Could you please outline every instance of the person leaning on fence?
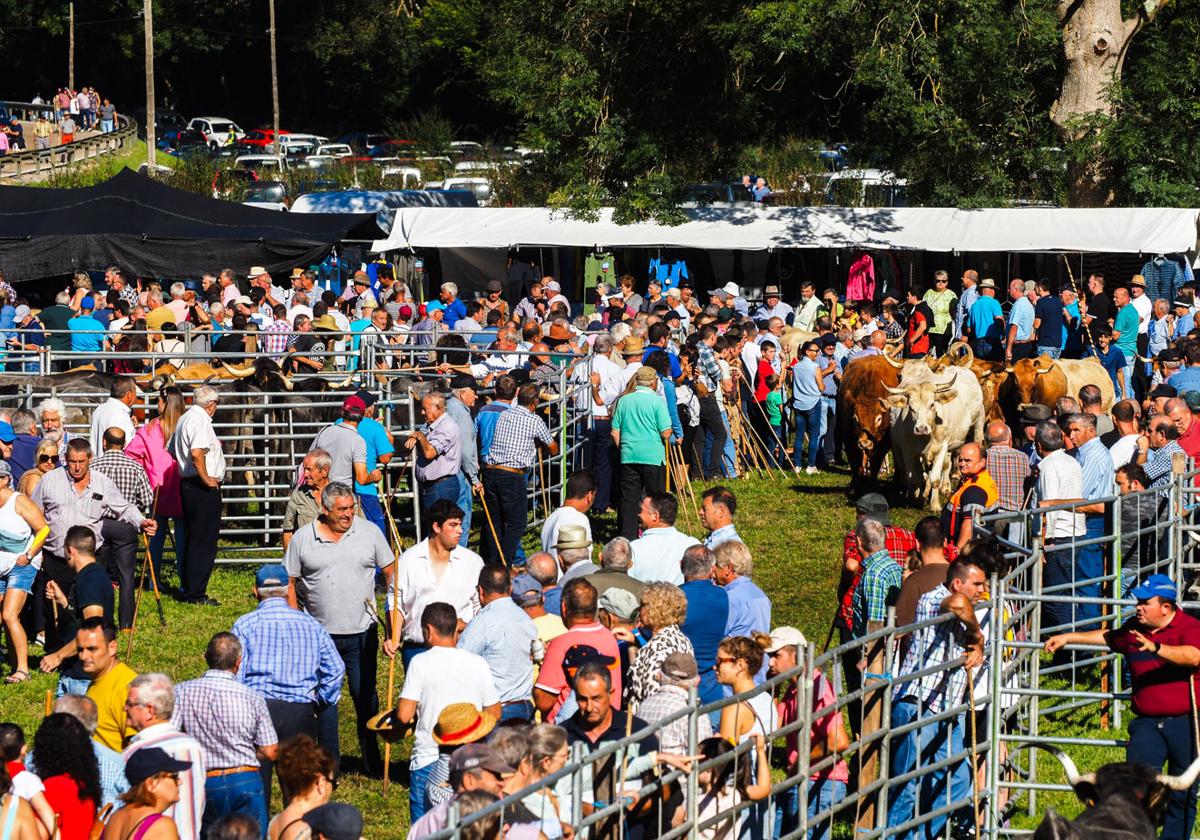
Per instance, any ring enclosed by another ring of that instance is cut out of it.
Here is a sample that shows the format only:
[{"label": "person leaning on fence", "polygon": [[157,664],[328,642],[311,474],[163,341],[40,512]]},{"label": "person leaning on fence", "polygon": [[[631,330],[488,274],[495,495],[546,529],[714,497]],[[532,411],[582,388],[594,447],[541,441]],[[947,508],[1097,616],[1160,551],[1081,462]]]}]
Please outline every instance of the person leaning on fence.
[{"label": "person leaning on fence", "polygon": [[[1197,734],[1200,729],[1196,697],[1200,680],[1200,622],[1179,609],[1177,586],[1167,575],[1155,574],[1130,592],[1137,599],[1136,614],[1115,630],[1098,629],[1085,632],[1070,632],[1051,636],[1045,643],[1046,652],[1057,653],[1067,645],[1103,645],[1125,656],[1132,682],[1132,705],[1136,716],[1129,724],[1126,760],[1160,770],[1166,764],[1168,774],[1181,774],[1197,757]],[[1163,819],[1162,840],[1179,840],[1190,837],[1196,820],[1197,788],[1195,784],[1186,791],[1173,791]]]},{"label": "person leaning on fence", "polygon": [[1157,557],[1158,523],[1165,505],[1155,492],[1144,492],[1149,488],[1150,482],[1144,469],[1135,463],[1127,463],[1115,469],[1115,478],[1120,495],[1120,523],[1121,597],[1127,597],[1130,589],[1136,586],[1147,570],[1152,569]]},{"label": "person leaning on fence", "polygon": [[997,504],[999,497],[996,483],[987,468],[987,461],[979,444],[970,442],[961,447],[958,454],[958,464],[963,480],[957,490],[953,493],[943,509],[941,517],[942,527],[945,537],[961,551],[974,534],[974,521],[980,515]]},{"label": "person leaning on fence", "polygon": [[419,488],[419,498],[423,516],[428,516],[428,512],[434,503],[441,500],[456,502],[459,495],[458,475],[462,459],[462,444],[457,423],[447,412],[445,396],[435,392],[426,394],[421,400],[421,411],[426,423],[422,429],[414,430],[403,444],[405,449],[415,453],[415,473]]},{"label": "person leaning on fence", "polygon": [[[892,692],[891,730],[948,712],[967,701],[965,692],[971,689],[967,674],[984,663],[983,637],[973,607],[982,597],[986,584],[986,571],[968,559],[958,559],[948,569],[945,584],[921,597],[915,617],[917,623],[928,622],[948,613],[953,617],[913,631]],[[948,802],[964,804],[971,792],[971,769],[965,761],[908,780],[890,793],[887,826],[893,829]],[[958,714],[891,736],[891,778],[932,765],[964,750],[963,714]],[[947,821],[946,813],[930,819],[924,827],[911,827],[897,836],[911,839],[940,837]],[[909,675],[938,666],[943,669],[916,679],[903,680]],[[958,661],[965,655],[965,669]]]}]

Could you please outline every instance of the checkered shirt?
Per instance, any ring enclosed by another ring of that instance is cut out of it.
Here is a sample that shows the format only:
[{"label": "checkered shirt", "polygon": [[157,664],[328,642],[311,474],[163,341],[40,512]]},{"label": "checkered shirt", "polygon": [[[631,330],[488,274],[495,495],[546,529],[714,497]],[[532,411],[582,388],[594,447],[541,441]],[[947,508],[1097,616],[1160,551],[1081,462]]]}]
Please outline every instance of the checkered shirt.
[{"label": "checkered shirt", "polygon": [[1162,488],[1158,494],[1165,499],[1170,493],[1169,486],[1173,453],[1184,451],[1177,440],[1171,440],[1166,445],[1152,453],[1144,467],[1147,476],[1151,481],[1151,487],[1157,487]]},{"label": "checkered shirt", "polygon": [[[125,498],[133,502],[141,512],[148,513],[153,505],[153,493],[144,467],[121,450],[109,450],[98,456],[92,463],[91,468],[109,478]],[[112,511],[107,511],[104,518],[116,518]]]},{"label": "checkered shirt", "polygon": [[132,307],[138,305],[139,295],[136,289],[128,285],[126,285],[119,293],[120,299],[126,302]]},{"label": "checkered shirt", "polygon": [[701,376],[701,381],[710,391],[716,391],[720,382],[725,376],[711,348],[703,342],[697,343],[699,371]]},{"label": "checkered shirt", "polygon": [[[851,629],[854,625],[854,597],[861,579],[863,567],[863,558],[855,531],[851,530],[844,538],[843,551],[843,561],[844,565],[852,561],[857,563],[858,569],[848,587],[842,595],[839,610],[846,627]],[[911,530],[902,527],[885,525],[885,548],[890,556],[903,567],[907,562],[908,552],[918,547],[915,536]]]},{"label": "checkered shirt", "polygon": [[[910,634],[908,647],[898,676],[913,673],[955,660],[965,654],[962,642],[963,628],[958,620],[948,620],[917,630]],[[961,665],[927,675],[917,680],[898,684],[893,688],[893,703],[907,696],[917,697],[927,715],[939,714],[963,701],[967,682],[966,668]],[[915,622],[920,623],[936,618],[942,614],[942,602],[951,594],[945,584],[940,584],[937,588],[919,598],[915,613]]]},{"label": "checkered shirt", "polygon": [[886,549],[874,553],[865,559],[862,565],[862,575],[855,593],[854,606],[854,635],[860,637],[866,634],[868,621],[886,621],[888,608],[894,605],[903,581],[903,567],[894,560]]},{"label": "checkered shirt", "polygon": [[264,698],[252,689],[239,683],[232,672],[209,669],[202,677],[176,685],[176,706],[170,722],[197,740],[203,746],[205,767],[209,770],[260,765],[255,748],[275,745],[278,741]]},{"label": "checkered shirt", "polygon": [[339,701],[345,666],[329,634],[318,621],[303,611],[290,608],[284,598],[274,597],[262,601],[256,610],[237,619],[231,631],[243,645],[243,657],[238,674],[239,681],[269,699],[293,703],[311,703],[318,699],[334,707]]},{"label": "checkered shirt", "polygon": [[458,642],[459,649],[478,655],[486,661],[502,703],[530,700],[534,679],[534,668],[531,654],[533,643],[537,638],[537,629],[526,613],[508,596],[491,601],[469,621]]},{"label": "checkered shirt", "polygon": [[904,334],[904,327],[898,320],[893,320],[883,325],[883,330],[887,339],[892,340],[902,338]]},{"label": "checkered shirt", "polygon": [[[652,726],[684,709],[689,708],[687,689],[674,685],[660,685],[643,700],[637,708],[636,716]],[[660,751],[673,754],[687,754],[688,738],[688,717],[684,715],[662,728],[658,733]],[[700,715],[697,720],[698,726],[698,741],[712,736],[711,724],[708,715]]]},{"label": "checkered shirt", "polygon": [[536,460],[536,443],[540,442],[548,446],[554,442],[545,422],[523,406],[514,405],[501,414],[496,423],[490,448],[485,460],[486,464],[525,470],[533,466]]},{"label": "checkered shirt", "polygon": [[1031,473],[1029,459],[1025,454],[1009,446],[1003,445],[992,445],[987,449],[987,471],[996,483],[999,496],[999,506],[1006,510],[1017,511],[1024,507],[1025,483]]},{"label": "checkered shirt", "polygon": [[289,333],[293,327],[285,320],[275,320],[263,331],[262,340],[264,352],[272,356],[280,356],[286,351],[289,341]]}]

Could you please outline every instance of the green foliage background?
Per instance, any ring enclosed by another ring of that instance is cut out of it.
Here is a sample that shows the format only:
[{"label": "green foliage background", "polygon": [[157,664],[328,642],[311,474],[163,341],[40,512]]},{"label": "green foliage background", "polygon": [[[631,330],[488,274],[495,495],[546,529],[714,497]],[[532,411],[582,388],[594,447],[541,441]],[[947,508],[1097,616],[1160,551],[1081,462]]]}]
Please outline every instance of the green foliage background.
[{"label": "green foliage background", "polygon": [[[1082,158],[1103,160],[1121,203],[1196,206],[1200,175],[1200,0],[1176,0],[1132,42],[1114,119],[1098,121],[1089,140],[1065,146],[1047,117],[1064,71],[1059,29],[1051,0],[419,0],[290,0],[278,8],[283,123],[294,130],[386,130],[398,135],[466,138],[544,149],[546,153],[500,193],[509,201],[546,201],[586,212],[614,202],[622,218],[670,217],[686,184],[722,181],[748,170],[765,173],[793,204],[816,200],[822,169],[815,152],[830,143],[847,143],[855,165],[889,168],[908,178],[913,202],[968,206],[1065,200],[1067,163]],[[228,114],[249,127],[270,122],[267,0],[226,0],[218,4],[157,0],[155,10],[159,102],[190,115]],[[93,0],[77,4],[77,83],[96,85],[131,112],[143,98],[141,0]],[[48,95],[66,76],[66,0],[0,0],[0,44],[8,60],[7,98]]]}]

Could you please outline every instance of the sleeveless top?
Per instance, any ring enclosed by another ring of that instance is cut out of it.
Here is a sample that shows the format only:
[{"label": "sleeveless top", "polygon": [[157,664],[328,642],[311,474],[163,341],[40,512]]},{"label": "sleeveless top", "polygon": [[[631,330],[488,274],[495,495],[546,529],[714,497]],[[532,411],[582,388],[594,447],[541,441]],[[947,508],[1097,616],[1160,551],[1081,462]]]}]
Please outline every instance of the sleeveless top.
[{"label": "sleeveless top", "polygon": [[[122,840],[141,840],[145,835],[164,815],[160,813],[155,813],[146,816],[136,824],[130,834]],[[100,840],[108,840],[107,835],[107,829],[100,836]],[[7,840],[7,838],[0,838],[0,840]]]},{"label": "sleeveless top", "polygon": [[14,567],[17,556],[24,552],[32,536],[32,529],[16,509],[16,501],[19,493],[13,492],[6,503],[0,509],[0,574],[6,574]]},{"label": "sleeveless top", "polygon": [[7,795],[6,813],[2,830],[0,830],[0,840],[10,840],[14,832],[15,825],[18,806],[18,797],[11,793]]}]

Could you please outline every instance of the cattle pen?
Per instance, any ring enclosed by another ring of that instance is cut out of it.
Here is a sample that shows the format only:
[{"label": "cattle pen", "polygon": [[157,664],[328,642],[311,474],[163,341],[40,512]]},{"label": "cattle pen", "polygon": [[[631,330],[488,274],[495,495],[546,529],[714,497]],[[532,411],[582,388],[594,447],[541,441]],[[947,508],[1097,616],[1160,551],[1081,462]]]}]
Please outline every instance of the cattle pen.
[{"label": "cattle pen", "polygon": [[[180,385],[186,393],[200,383],[216,387],[221,398],[212,423],[222,443],[228,467],[222,487],[223,514],[217,562],[227,564],[271,562],[281,557],[280,532],[289,495],[300,483],[300,463],[320,429],[340,418],[342,399],[362,389],[375,395],[377,417],[396,438],[396,452],[380,483],[381,499],[389,500],[402,536],[411,544],[422,535],[419,505],[414,504],[415,460],[401,443],[422,425],[420,398],[441,386],[454,374],[441,366],[470,364],[471,350],[415,344],[336,348],[306,352],[305,356],[323,361],[325,369],[308,374],[285,374],[275,356],[255,350],[213,353],[205,336],[188,337],[185,348],[167,353],[78,353],[48,350],[34,354],[8,354],[6,371],[0,374],[0,408],[37,410],[45,399],[59,399],[67,411],[63,418],[67,437],[89,436],[89,413],[105,399],[115,375],[105,370],[123,359],[146,360],[147,373],[135,375],[140,393],[132,411],[148,420],[154,413],[157,390],[167,384]],[[562,501],[566,477],[573,465],[582,465],[590,420],[587,397],[590,357],[565,357],[556,376],[543,382],[539,410],[559,445],[559,455],[547,459],[529,477],[530,528],[537,525]],[[262,337],[260,332],[239,333],[249,342]],[[529,352],[512,351],[524,364]],[[479,394],[492,394],[491,385],[480,388]]]}]

